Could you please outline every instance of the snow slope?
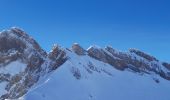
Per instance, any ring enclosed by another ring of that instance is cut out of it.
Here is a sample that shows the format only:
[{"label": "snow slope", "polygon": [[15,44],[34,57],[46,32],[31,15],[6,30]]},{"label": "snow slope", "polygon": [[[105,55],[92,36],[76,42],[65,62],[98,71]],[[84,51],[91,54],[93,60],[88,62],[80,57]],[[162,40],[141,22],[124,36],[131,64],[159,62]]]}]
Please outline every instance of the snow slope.
[{"label": "snow slope", "polygon": [[[8,75],[12,77],[16,77],[15,76],[20,74],[20,73],[24,72],[27,66],[25,66],[27,65],[18,60],[17,60],[15,61],[14,61],[4,66],[0,66],[0,97],[5,94],[8,93],[6,89],[10,82],[8,80],[9,76],[8,78]],[[5,81],[5,76],[2,75],[6,75],[7,79]],[[15,81],[14,78],[13,81]]]},{"label": "snow slope", "polygon": [[[35,87],[30,90],[23,98],[23,99],[28,100],[114,100],[112,99],[119,100],[170,100],[170,82],[153,73],[152,75],[146,74],[135,73],[130,71],[131,70],[120,71],[114,68],[108,64],[102,62],[94,59],[86,55],[82,56],[80,56],[72,52],[68,51],[67,52],[68,57],[69,55],[69,59],[61,66],[56,70],[52,72],[45,77],[39,80],[39,81]],[[159,79],[159,82],[157,82],[153,79]]]},{"label": "snow slope", "polygon": [[12,62],[7,65],[0,68],[0,73],[7,74],[11,74],[13,76],[20,73],[20,72],[24,72],[24,71],[26,68],[26,64],[23,63],[19,61],[14,61]]},{"label": "snow slope", "polygon": [[62,48],[58,45],[54,45],[49,53],[43,50],[36,41],[22,30],[15,27],[5,31],[0,32],[0,100],[14,100],[55,100],[114,100],[112,99],[121,100],[170,100],[170,64],[160,61],[154,57],[148,54],[136,49],[131,49],[126,52],[116,50],[109,46],[103,48],[96,46],[91,46],[86,50],[76,43],[72,45],[72,48]]},{"label": "snow slope", "polygon": [[1,82],[0,85],[0,96],[6,93],[7,91],[5,89],[6,84],[7,86],[7,82]]}]

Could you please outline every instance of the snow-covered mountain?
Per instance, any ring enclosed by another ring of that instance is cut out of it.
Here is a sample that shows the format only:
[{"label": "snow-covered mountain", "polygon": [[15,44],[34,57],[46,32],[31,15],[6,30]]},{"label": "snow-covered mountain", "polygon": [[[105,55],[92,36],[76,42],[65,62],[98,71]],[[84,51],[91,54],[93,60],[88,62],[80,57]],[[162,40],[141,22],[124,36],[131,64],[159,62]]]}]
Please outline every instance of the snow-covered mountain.
[{"label": "snow-covered mountain", "polygon": [[[58,67],[67,59],[63,57],[65,54],[65,53],[61,51],[60,53],[59,49],[56,53],[55,49],[50,53],[47,56],[47,53],[43,50],[41,48],[34,39],[33,39],[20,29],[16,28],[11,28],[10,30],[2,31],[0,34],[0,98],[2,99],[11,98],[9,99],[14,99],[18,98],[22,96],[37,82],[38,82],[39,78],[49,72],[56,69]],[[62,57],[64,58],[59,58]]]},{"label": "snow-covered mountain", "polygon": [[57,45],[54,45],[51,51],[47,54],[38,44],[38,43],[22,30],[18,28],[12,28],[5,31],[0,32],[0,99],[13,99],[36,100],[114,100],[112,99],[121,100],[170,100],[170,64],[160,61],[154,57],[148,54],[136,49],[130,49],[129,51],[125,52],[113,49],[112,47],[108,46],[101,48],[97,46],[90,46],[87,50],[82,48],[79,44],[75,43],[71,48],[63,48]]}]

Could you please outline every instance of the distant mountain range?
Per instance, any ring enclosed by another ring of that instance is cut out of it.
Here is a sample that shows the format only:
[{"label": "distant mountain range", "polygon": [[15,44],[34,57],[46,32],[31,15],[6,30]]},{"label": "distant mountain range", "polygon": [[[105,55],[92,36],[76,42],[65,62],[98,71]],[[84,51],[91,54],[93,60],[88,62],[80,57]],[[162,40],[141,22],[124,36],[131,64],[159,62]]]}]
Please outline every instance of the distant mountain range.
[{"label": "distant mountain range", "polygon": [[125,52],[113,49],[110,45],[103,48],[96,46],[90,46],[87,50],[83,48],[77,43],[73,44],[71,48],[63,48],[58,45],[54,45],[52,50],[48,53],[42,49],[36,41],[25,32],[18,28],[14,27],[12,28],[1,32],[0,35],[0,99],[3,100],[7,99],[26,100],[115,100],[170,100],[170,64],[168,63],[159,61],[158,59],[146,53],[136,49],[129,49],[129,51]]}]

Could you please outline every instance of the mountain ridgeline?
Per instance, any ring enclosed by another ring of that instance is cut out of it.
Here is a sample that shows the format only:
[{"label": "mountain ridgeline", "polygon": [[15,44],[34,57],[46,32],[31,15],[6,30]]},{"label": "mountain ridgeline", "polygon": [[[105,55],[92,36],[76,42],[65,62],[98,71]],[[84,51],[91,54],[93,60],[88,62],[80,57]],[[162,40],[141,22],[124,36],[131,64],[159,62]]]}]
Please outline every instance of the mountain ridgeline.
[{"label": "mountain ridgeline", "polygon": [[[98,70],[98,65],[93,64],[93,60],[94,60],[103,64],[107,64],[113,68],[123,73],[126,71],[133,73],[137,75],[141,75],[158,76],[151,79],[158,84],[161,82],[159,79],[160,78],[166,81],[170,81],[170,65],[166,62],[161,62],[156,58],[146,53],[136,49],[130,49],[126,52],[119,51],[114,49],[110,46],[106,46],[105,48],[101,48],[97,46],[90,46],[87,50],[83,48],[77,43],[73,44],[71,48],[63,48],[58,45],[54,45],[49,53],[43,50],[37,42],[25,32],[18,28],[15,27],[8,30],[2,31],[0,34],[0,99],[4,100],[5,99],[16,99],[21,97],[25,95],[44,77],[58,70],[62,65],[67,63],[70,59],[74,59],[78,62],[83,59],[77,59],[70,55],[74,54],[79,57],[89,57],[90,59],[87,65],[83,65],[87,72],[91,73],[94,71],[101,73],[103,72],[109,75],[113,74],[107,71],[103,68],[107,66],[103,66],[102,70]],[[81,72],[73,67],[70,71],[77,81],[81,80],[82,76],[83,76]],[[86,61],[84,58],[82,63]],[[92,98],[91,94],[89,97]]]}]

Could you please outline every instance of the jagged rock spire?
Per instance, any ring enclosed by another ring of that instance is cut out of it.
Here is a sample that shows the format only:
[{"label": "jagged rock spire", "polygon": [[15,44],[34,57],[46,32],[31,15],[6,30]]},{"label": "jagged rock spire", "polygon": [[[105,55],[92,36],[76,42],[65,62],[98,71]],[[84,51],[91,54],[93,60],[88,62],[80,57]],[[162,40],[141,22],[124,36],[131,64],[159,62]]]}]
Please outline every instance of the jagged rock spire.
[{"label": "jagged rock spire", "polygon": [[132,53],[134,53],[150,61],[158,61],[155,57],[151,56],[150,55],[143,52],[137,49],[132,48],[134,49],[130,49],[128,50]]},{"label": "jagged rock spire", "polygon": [[76,54],[81,55],[85,55],[86,54],[86,50],[81,47],[78,43],[74,43],[72,46],[72,49]]},{"label": "jagged rock spire", "polygon": [[[105,47],[107,48],[103,48],[96,46],[92,46],[87,49],[88,50],[83,49],[78,43],[73,44],[72,49],[68,51],[68,49],[64,49],[62,48],[58,45],[53,46],[52,51],[48,54],[41,48],[37,42],[22,30],[18,28],[12,28],[6,31],[0,32],[0,68],[10,64],[15,61],[19,61],[20,63],[24,64],[25,69],[21,72],[16,74],[17,75],[12,75],[9,73],[7,74],[0,71],[0,81],[8,83],[5,87],[5,88],[7,92],[3,95],[0,98],[1,99],[15,99],[19,97],[24,95],[39,79],[41,76],[46,74],[55,70],[67,61],[71,56],[66,54],[69,52],[76,56],[79,55],[78,57],[85,57],[83,56],[81,55],[85,55],[91,59],[92,58],[93,58],[99,61],[109,64],[115,68],[122,71],[127,70],[125,69],[130,70],[136,73],[140,73],[151,74],[153,73],[158,75],[165,79],[170,80],[170,64],[163,62],[163,63],[158,60],[154,57],[149,55],[149,54],[143,52],[135,49],[131,49],[127,52],[123,52],[116,50],[109,46]],[[74,59],[77,61],[80,59]]]}]

